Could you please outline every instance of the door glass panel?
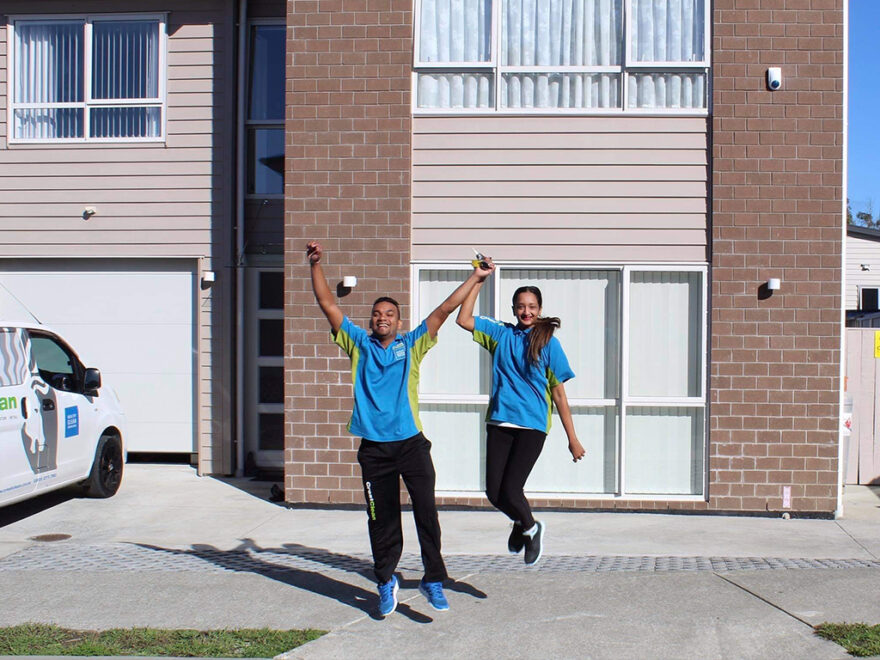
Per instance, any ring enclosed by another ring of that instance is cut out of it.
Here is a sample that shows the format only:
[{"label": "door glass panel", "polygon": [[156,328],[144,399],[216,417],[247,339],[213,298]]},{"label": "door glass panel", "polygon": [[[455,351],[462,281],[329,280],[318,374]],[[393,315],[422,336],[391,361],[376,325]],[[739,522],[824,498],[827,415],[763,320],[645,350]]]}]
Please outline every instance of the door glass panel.
[{"label": "door glass panel", "polygon": [[284,300],[283,299],[284,290],[283,273],[279,272],[264,271],[259,273],[259,307],[262,309],[283,309]]},{"label": "door glass panel", "polygon": [[646,397],[698,397],[702,395],[702,274],[698,272],[651,272],[632,272],[630,293],[629,318],[630,361],[629,365],[630,395]]},{"label": "door glass panel", "polygon": [[680,494],[697,495],[702,493],[703,476],[703,419],[704,413],[702,408],[645,407],[629,407],[626,419],[625,483],[627,492],[637,494]]},{"label": "door glass panel", "polygon": [[553,270],[511,270],[502,270],[499,307],[503,310],[502,321],[515,322],[511,310],[513,292],[522,285],[536,286],[542,291],[543,307],[542,315],[561,318],[561,327],[554,334],[560,341],[576,377],[564,385],[568,399],[577,398],[605,399],[618,397],[619,320],[620,275],[618,271],[590,270],[569,271]]},{"label": "door glass panel", "polygon": [[483,491],[485,479],[485,417],[487,406],[483,404],[431,404],[421,403],[420,408],[420,416],[426,435],[435,445],[432,454],[437,476],[436,490],[473,492],[478,493]]},{"label": "door glass panel", "polygon": [[283,450],[284,446],[283,430],[284,422],[284,415],[276,413],[261,413],[259,416],[259,450]]},{"label": "door glass panel", "polygon": [[283,387],[283,367],[270,367],[259,367],[259,403],[283,403],[284,390]]},{"label": "door glass panel", "polygon": [[[488,352],[473,341],[471,334],[462,330],[451,319],[438,331],[438,344],[428,352],[420,369],[420,392],[424,394],[490,394],[491,358]],[[424,318],[447,298],[473,271],[457,270],[421,270],[419,277],[420,318]],[[475,314],[482,315],[491,314],[489,290],[492,284],[488,283],[483,286],[475,307]]]},{"label": "door glass panel", "polygon": [[259,324],[259,350],[260,356],[283,356],[283,320],[279,319],[260,319]]},{"label": "door glass panel", "polygon": [[526,484],[526,491],[542,493],[615,493],[617,489],[617,453],[619,426],[617,406],[600,407],[571,406],[572,417],[578,437],[586,452],[586,459],[575,464],[568,449],[568,441],[559,415],[553,414],[552,425],[541,454]]}]

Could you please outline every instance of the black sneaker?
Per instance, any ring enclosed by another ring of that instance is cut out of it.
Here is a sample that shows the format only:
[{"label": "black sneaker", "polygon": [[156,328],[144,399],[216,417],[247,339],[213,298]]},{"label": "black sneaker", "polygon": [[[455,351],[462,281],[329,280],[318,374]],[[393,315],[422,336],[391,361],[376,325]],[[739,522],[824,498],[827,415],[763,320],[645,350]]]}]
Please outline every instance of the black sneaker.
[{"label": "black sneaker", "polygon": [[535,524],[537,528],[531,536],[527,534],[523,535],[525,547],[525,551],[524,560],[526,565],[533,565],[537,563],[542,556],[543,546],[543,536],[545,529],[545,524],[537,521]]},{"label": "black sneaker", "polygon": [[522,551],[525,544],[522,525],[518,522],[514,522],[512,525],[512,530],[508,539],[508,549],[511,554],[515,555]]}]

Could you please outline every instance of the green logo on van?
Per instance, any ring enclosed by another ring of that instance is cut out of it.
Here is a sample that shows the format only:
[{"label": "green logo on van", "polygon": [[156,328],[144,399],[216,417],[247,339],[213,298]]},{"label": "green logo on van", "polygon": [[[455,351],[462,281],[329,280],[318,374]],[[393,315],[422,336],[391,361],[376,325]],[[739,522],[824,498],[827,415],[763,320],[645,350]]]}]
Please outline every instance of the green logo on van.
[{"label": "green logo on van", "polygon": [[0,411],[10,410],[19,408],[18,407],[17,399],[14,397],[0,397]]}]

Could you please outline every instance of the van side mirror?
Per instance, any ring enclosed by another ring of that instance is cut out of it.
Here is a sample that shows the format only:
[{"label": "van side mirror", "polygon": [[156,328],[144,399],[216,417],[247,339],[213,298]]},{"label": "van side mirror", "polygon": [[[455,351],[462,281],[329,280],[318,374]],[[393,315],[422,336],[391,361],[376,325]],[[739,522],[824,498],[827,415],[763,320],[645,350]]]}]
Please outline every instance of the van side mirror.
[{"label": "van side mirror", "polygon": [[86,368],[83,381],[83,389],[85,394],[96,394],[98,389],[101,387],[101,375],[99,369],[95,368]]}]

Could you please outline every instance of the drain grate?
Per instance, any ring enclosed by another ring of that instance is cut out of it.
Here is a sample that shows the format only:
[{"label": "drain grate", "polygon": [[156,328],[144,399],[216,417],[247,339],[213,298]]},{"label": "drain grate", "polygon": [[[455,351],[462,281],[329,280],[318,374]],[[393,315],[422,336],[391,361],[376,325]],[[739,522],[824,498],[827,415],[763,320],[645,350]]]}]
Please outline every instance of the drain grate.
[{"label": "drain grate", "polygon": [[[119,543],[104,545],[63,544],[31,546],[0,560],[0,571],[96,571],[247,572],[265,574],[293,571],[322,572],[328,570],[372,574],[372,558],[365,554],[341,554],[319,549],[303,547],[261,550],[257,549],[223,551],[208,547],[168,548]],[[754,557],[617,556],[581,555],[545,555],[538,567],[526,567],[519,556],[493,555],[448,554],[444,556],[449,571],[454,574],[530,571],[553,572],[638,572],[715,571],[866,568],[880,568],[880,561],[860,559],[825,559]],[[399,564],[400,570],[418,572],[422,571],[420,554],[404,553]]]}]

